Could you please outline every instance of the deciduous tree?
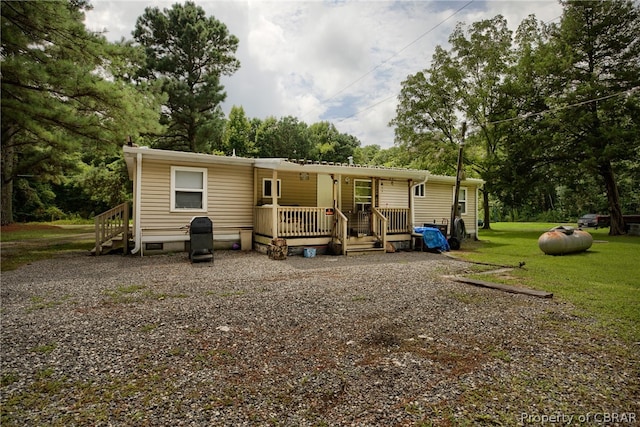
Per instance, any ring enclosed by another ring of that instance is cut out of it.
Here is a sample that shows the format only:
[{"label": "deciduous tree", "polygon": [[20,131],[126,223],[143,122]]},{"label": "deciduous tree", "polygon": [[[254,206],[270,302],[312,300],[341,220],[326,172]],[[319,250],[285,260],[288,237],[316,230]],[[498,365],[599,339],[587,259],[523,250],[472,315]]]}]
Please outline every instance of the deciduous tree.
[{"label": "deciduous tree", "polygon": [[555,94],[550,106],[554,111],[551,116],[554,133],[553,144],[555,148],[571,154],[572,167],[578,167],[586,173],[598,177],[606,192],[611,220],[610,235],[624,234],[621,202],[617,176],[640,161],[640,129],[638,121],[640,108],[640,5],[628,0],[594,1],[570,1],[563,2],[564,10],[561,23],[553,28],[551,46],[555,61],[548,63]]},{"label": "deciduous tree", "polygon": [[433,56],[431,66],[427,69],[410,76],[403,82],[395,119],[390,123],[396,126],[396,142],[425,155],[439,160],[435,166],[447,165],[442,172],[455,174],[457,144],[461,142],[461,122],[465,121],[469,124],[470,134],[468,147],[465,151],[465,163],[470,164],[475,172],[487,182],[483,190],[484,228],[490,228],[489,196],[499,163],[505,127],[494,123],[508,115],[500,98],[504,95],[501,89],[506,73],[512,62],[512,35],[503,16],[499,15],[492,19],[475,22],[469,26],[459,24],[448,39],[452,48],[448,51],[438,46]]},{"label": "deciduous tree", "polygon": [[250,139],[251,131],[251,122],[247,119],[243,107],[233,106],[231,110],[223,132],[223,145],[225,154],[230,155],[234,154],[239,156],[252,157],[255,153],[255,143]]},{"label": "deciduous tree", "polygon": [[354,155],[355,149],[360,146],[360,141],[354,136],[344,133],[340,133],[334,125],[328,122],[318,122],[309,126],[309,136],[312,147],[312,158],[319,161],[336,162],[347,162],[349,157]]},{"label": "deciduous tree", "polygon": [[312,144],[309,135],[307,125],[296,118],[292,116],[285,116],[278,120],[274,117],[269,117],[262,122],[256,132],[256,141],[257,155],[260,157],[274,157],[302,159],[310,159],[312,156]]}]

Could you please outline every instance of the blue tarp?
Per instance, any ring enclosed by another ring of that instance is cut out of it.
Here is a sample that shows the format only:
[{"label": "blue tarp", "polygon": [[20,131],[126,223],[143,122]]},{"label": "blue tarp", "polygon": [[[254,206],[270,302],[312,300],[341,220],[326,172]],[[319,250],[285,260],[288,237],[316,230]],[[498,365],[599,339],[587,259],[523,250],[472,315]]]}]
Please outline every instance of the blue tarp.
[{"label": "blue tarp", "polygon": [[423,235],[423,240],[426,247],[430,249],[437,249],[441,251],[449,251],[450,249],[449,245],[445,237],[438,228],[428,227],[414,227],[414,233],[421,234]]}]

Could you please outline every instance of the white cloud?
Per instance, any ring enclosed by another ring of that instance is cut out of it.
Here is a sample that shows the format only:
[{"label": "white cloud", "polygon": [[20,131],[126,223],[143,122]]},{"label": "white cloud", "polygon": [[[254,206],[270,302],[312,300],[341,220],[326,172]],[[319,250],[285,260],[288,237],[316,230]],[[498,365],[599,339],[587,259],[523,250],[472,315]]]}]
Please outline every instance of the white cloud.
[{"label": "white cloud", "polygon": [[[550,20],[561,14],[561,6],[554,0],[475,1],[451,18],[467,2],[461,1],[383,1],[354,2],[286,1],[196,1],[199,6],[225,24],[240,41],[237,57],[242,67],[232,76],[222,78],[228,97],[223,107],[227,113],[233,105],[242,105],[248,117],[259,117],[293,115],[308,123],[326,119],[334,122],[340,131],[353,134],[365,145],[374,143],[388,148],[393,142],[393,130],[386,125],[395,116],[396,98],[403,80],[410,74],[428,67],[436,44],[447,46],[447,39],[457,22],[469,23],[503,14],[513,30],[529,13],[535,13],[539,19]],[[87,27],[93,30],[108,29],[108,39],[130,38],[137,19],[147,6],[170,8],[173,1],[110,1],[94,0],[94,10],[87,13]]]},{"label": "white cloud", "polygon": [[268,20],[264,15],[260,15],[253,23],[252,28],[249,32],[247,38],[249,54],[255,59],[259,68],[263,70],[276,71],[281,70],[282,62],[291,62],[289,57],[293,57],[293,53],[288,47],[283,28]]}]

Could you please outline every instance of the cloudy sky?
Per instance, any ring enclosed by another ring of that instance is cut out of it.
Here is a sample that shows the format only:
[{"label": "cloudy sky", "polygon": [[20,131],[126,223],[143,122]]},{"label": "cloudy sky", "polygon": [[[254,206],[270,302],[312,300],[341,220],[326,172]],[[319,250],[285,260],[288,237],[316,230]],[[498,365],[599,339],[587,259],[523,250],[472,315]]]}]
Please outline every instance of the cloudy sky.
[{"label": "cloudy sky", "polygon": [[[339,131],[354,135],[365,145],[376,144],[386,149],[393,145],[393,129],[387,125],[394,116],[401,83],[407,76],[428,67],[436,44],[447,47],[447,38],[458,22],[470,23],[502,14],[514,30],[525,17],[531,14],[544,21],[556,20],[563,11],[556,0],[375,1],[246,1],[196,0],[196,4],[225,24],[240,41],[236,55],[242,66],[234,75],[222,79],[228,97],[222,108],[227,114],[233,105],[242,106],[249,118],[294,116],[309,124],[322,120],[333,122]],[[143,14],[145,7],[169,8],[177,1],[125,0],[120,1],[92,0],[94,9],[86,14],[86,25],[91,30],[105,30],[108,40],[131,39],[137,17]]]}]

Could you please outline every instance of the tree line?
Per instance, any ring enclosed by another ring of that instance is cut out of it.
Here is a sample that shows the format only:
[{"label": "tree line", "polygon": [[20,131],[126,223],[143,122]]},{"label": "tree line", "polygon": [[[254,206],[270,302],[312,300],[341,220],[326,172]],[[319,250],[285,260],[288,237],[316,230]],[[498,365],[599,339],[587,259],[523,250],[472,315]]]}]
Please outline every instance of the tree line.
[{"label": "tree line", "polygon": [[60,0],[48,2],[16,1],[2,3],[2,224],[20,221],[56,219],[70,214],[88,218],[130,198],[131,189],[120,147],[127,141],[155,148],[239,156],[287,157],[344,162],[361,145],[357,138],[339,131],[329,121],[308,125],[294,117],[247,119],[242,107],[233,107],[227,119],[220,107],[226,96],[219,77],[233,74],[241,66],[235,55],[239,41],[221,21],[207,16],[202,8],[189,1],[163,10],[151,6],[137,19],[132,39],[111,43],[101,34],[88,31],[84,25],[84,13],[92,7],[87,0]]},{"label": "tree line", "polygon": [[219,78],[233,74],[242,65],[234,55],[240,42],[221,22],[190,1],[163,9],[149,7],[137,20],[131,39],[110,44],[103,35],[86,30],[83,15],[92,6],[85,0],[61,0],[49,2],[13,1],[2,4],[2,223],[58,218],[66,215],[91,216],[130,198],[130,188],[120,146],[127,140],[155,148],[252,157],[282,157],[345,162],[351,155],[356,163],[428,169],[435,173],[454,174],[462,121],[468,124],[464,150],[465,173],[484,179],[483,206],[486,228],[494,219],[533,219],[566,220],[584,211],[611,212],[613,234],[621,233],[620,215],[640,211],[640,134],[639,130],[640,28],[638,6],[630,1],[565,1],[560,22],[544,23],[530,15],[513,34],[503,16],[466,25],[459,23],[449,38],[449,47],[437,46],[429,67],[408,76],[402,84],[396,115],[390,124],[395,127],[395,145],[388,149],[362,144],[354,136],[339,132],[331,122],[305,123],[295,117],[248,118],[242,106],[233,106],[226,118],[220,107],[227,97]]},{"label": "tree line", "polygon": [[512,34],[503,15],[465,25],[459,23],[449,38],[450,48],[437,47],[429,68],[408,76],[403,83],[395,119],[396,143],[419,155],[426,168],[452,173],[452,160],[461,141],[461,122],[468,122],[470,130],[465,149],[467,171],[486,180],[483,190],[484,226],[488,228],[493,214],[510,215],[512,219],[521,219],[524,215],[551,213],[550,220],[565,220],[567,216],[586,211],[611,213],[611,234],[624,234],[623,213],[640,213],[640,127],[640,16],[638,4],[631,1],[569,1],[562,1],[563,12],[559,22],[544,23],[530,15]]}]

